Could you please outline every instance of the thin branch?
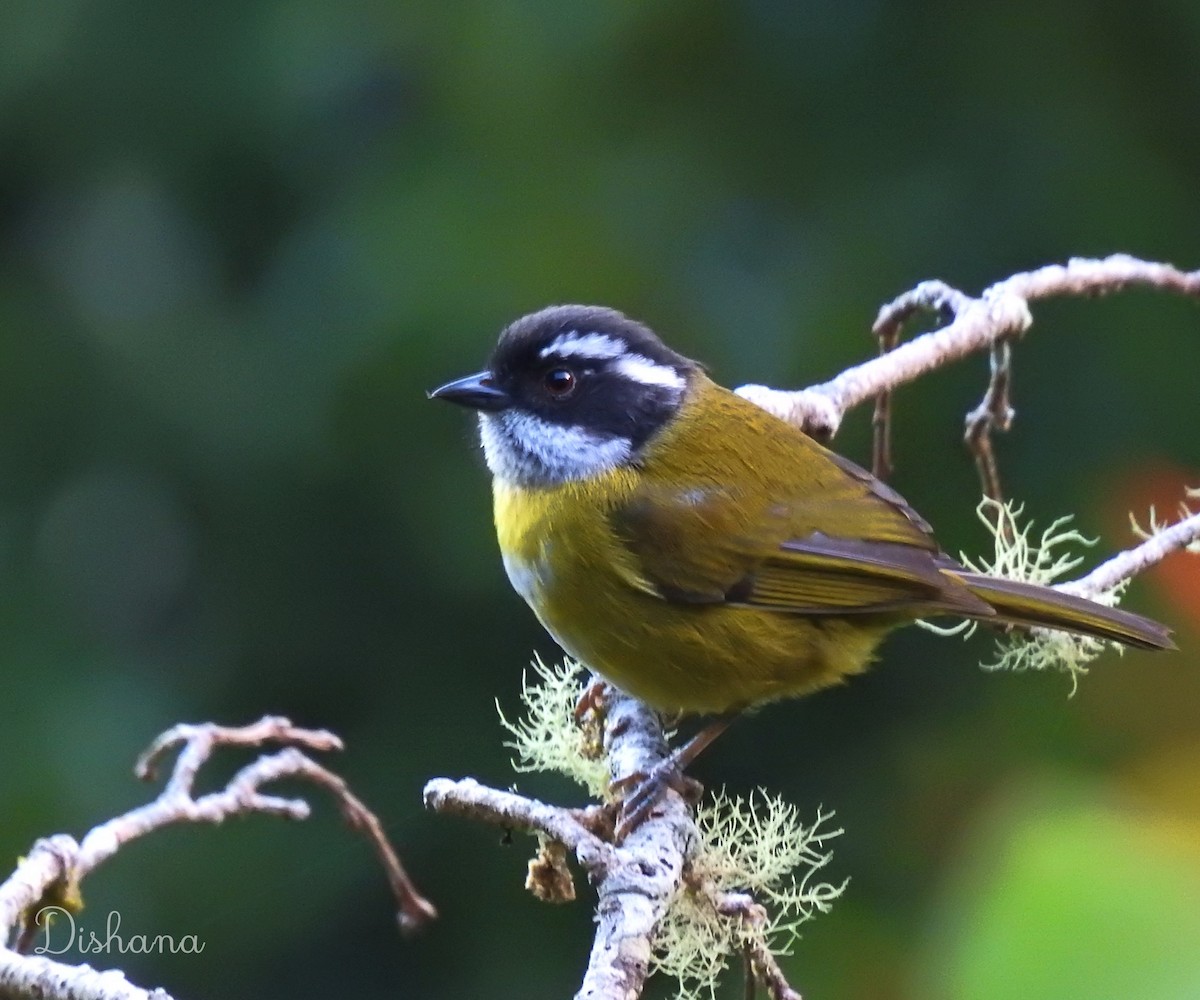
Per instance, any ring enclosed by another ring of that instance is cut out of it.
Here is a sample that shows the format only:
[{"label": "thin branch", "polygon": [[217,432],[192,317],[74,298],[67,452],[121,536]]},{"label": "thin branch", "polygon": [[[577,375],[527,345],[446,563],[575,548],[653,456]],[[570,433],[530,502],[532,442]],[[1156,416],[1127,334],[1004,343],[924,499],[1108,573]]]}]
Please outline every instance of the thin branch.
[{"label": "thin branch", "polygon": [[431,810],[529,833],[541,833],[560,842],[575,853],[587,867],[603,871],[610,862],[611,848],[578,819],[575,810],[549,804],[515,793],[486,786],[471,778],[456,780],[436,778],[427,782],[423,794],[425,807]]},{"label": "thin branch", "polygon": [[[168,825],[179,823],[220,823],[232,817],[261,813],[302,820],[310,815],[307,801],[263,793],[263,785],[295,777],[321,786],[334,797],[348,822],[369,838],[385,869],[398,902],[401,929],[414,928],[437,914],[412,885],[376,818],[340,778],[298,750],[340,750],[341,740],[326,731],[301,729],[280,717],[267,717],[254,724],[237,728],[209,724],[176,726],[159,736],[138,760],[135,770],[139,777],[150,780],[165,754],[179,747],[179,753],[162,793],[152,801],[95,827],[79,842],[65,833],[39,840],[0,888],[0,991],[3,995],[57,998],[168,998],[162,991],[147,992],[128,983],[118,971],[97,972],[84,965],[72,966],[21,954],[36,934],[38,911],[49,905],[78,908],[80,881],[126,844]],[[196,775],[217,747],[261,747],[269,743],[285,744],[283,749],[261,757],[237,772],[223,789],[195,798],[193,791]],[[7,946],[14,929],[18,931],[15,951]]]},{"label": "thin branch", "polygon": [[287,776],[305,779],[323,788],[333,797],[349,827],[360,833],[368,840],[385,872],[394,897],[398,903],[397,920],[400,931],[407,935],[413,933],[438,916],[434,905],[421,895],[408,875],[387,836],[378,817],[352,792],[344,779],[308,758],[292,747],[277,754],[278,758],[286,758]]},{"label": "thin branch", "polygon": [[[775,957],[766,945],[761,934],[749,934],[744,945],[744,950],[750,973],[748,991],[755,981],[762,983],[772,1000],[802,1000],[801,994],[790,986]],[[736,917],[751,931],[761,929],[767,922],[767,910],[749,895],[742,893],[725,893],[714,901],[717,909],[722,914]]]},{"label": "thin branch", "polygon": [[975,299],[941,282],[924,282],[882,308],[874,326],[877,335],[901,326],[920,311],[950,312],[955,318],[948,325],[902,344],[884,355],[848,369],[827,382],[797,391],[783,391],[755,385],[742,386],[737,392],[815,436],[833,436],[847,411],[947,364],[988,348],[999,340],[1021,336],[1031,324],[1030,302],[1050,297],[1106,294],[1137,285],[1200,299],[1200,271],[1183,272],[1170,265],[1143,261],[1126,255],[1114,255],[1101,260],[1073,258],[1064,265],[1052,265],[1017,274],[991,286]]},{"label": "thin branch", "polygon": [[146,990],[131,984],[119,970],[96,970],[85,964],[73,966],[53,961],[42,956],[16,954],[0,948],[0,996],[6,1000],[26,997],[50,1000],[57,998],[64,1000],[173,1000],[172,995],[161,989]]},{"label": "thin branch", "polygon": [[1200,512],[1185,517],[1171,525],[1158,529],[1139,545],[1115,555],[1080,579],[1059,585],[1057,589],[1083,597],[1094,597],[1149,569],[1174,552],[1194,549],[1200,541]]},{"label": "thin branch", "polygon": [[975,459],[983,495],[999,503],[1003,502],[1004,498],[992,442],[992,431],[1006,432],[1010,429],[1015,413],[1010,402],[1011,370],[1011,342],[1005,338],[992,344],[990,351],[990,377],[988,386],[980,403],[966,415],[964,440]]},{"label": "thin branch", "polygon": [[[891,450],[892,392],[888,390],[877,395],[873,417],[873,453],[872,472],[878,479],[887,480],[895,469]],[[901,331],[899,326],[892,326],[875,331],[879,346],[879,353],[881,357],[895,348],[899,341]]]}]

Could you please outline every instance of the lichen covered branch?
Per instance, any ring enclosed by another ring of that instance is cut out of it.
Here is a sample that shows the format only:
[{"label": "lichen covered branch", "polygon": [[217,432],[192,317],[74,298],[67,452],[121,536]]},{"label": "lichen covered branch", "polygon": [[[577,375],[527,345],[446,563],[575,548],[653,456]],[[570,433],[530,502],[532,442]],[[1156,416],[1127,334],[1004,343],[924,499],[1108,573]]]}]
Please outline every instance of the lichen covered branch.
[{"label": "lichen covered branch", "polygon": [[1178,521],[1166,526],[1155,526],[1148,532],[1143,532],[1144,540],[1139,544],[1112,557],[1079,579],[1060,585],[1060,589],[1078,596],[1093,598],[1100,594],[1114,590],[1135,576],[1153,567],[1172,553],[1184,551],[1200,554],[1200,513],[1189,512]]},{"label": "lichen covered branch", "polygon": [[[708,996],[731,957],[745,956],[752,976],[773,997],[791,1000],[799,995],[787,984],[775,956],[787,952],[800,923],[828,907],[843,887],[811,878],[832,857],[821,845],[841,832],[825,826],[832,815],[821,812],[812,826],[799,824],[796,809],[765,793],[749,801],[718,794],[693,814],[678,793],[670,790],[648,818],[620,842],[613,842],[613,804],[579,809],[552,806],[514,792],[485,787],[472,780],[435,779],[426,785],[425,800],[429,808],[536,834],[540,844],[525,886],[540,899],[560,903],[576,897],[562,858],[569,850],[597,890],[597,929],[578,997],[599,1000],[637,997],[648,974],[658,971],[678,979],[680,999]],[[539,661],[533,665],[540,684],[524,684],[525,722],[510,722],[501,714],[522,771],[535,759],[540,767],[566,774],[586,788],[592,783],[587,769],[566,755],[588,753],[589,740],[581,738],[571,703],[578,700],[585,716],[594,711],[603,717],[603,752],[613,783],[650,770],[668,754],[660,719],[636,701],[612,689],[597,701],[595,685],[582,687],[577,666],[548,667]]]},{"label": "lichen covered branch", "polygon": [[[518,794],[485,787],[472,780],[433,779],[426,786],[424,795],[427,807],[519,830],[538,833],[562,843],[573,853],[597,892],[597,928],[587,966],[577,997],[595,1000],[637,997],[650,968],[655,929],[664,916],[682,876],[685,861],[695,838],[695,825],[687,805],[677,793],[669,790],[651,816],[618,846],[600,834],[611,830],[612,820],[602,821],[597,809],[581,810],[552,806]],[[647,771],[666,756],[666,743],[658,716],[630,697],[611,689],[604,702],[604,750],[613,781]],[[561,722],[572,725],[568,712]]]}]

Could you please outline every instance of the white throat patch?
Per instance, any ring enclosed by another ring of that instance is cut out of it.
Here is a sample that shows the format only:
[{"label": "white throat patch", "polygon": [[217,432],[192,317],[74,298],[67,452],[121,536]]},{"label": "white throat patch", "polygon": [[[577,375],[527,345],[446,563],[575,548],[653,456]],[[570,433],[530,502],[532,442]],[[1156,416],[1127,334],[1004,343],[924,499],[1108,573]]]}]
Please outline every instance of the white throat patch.
[{"label": "white throat patch", "polygon": [[553,423],[526,412],[506,410],[496,413],[479,413],[481,440],[487,465],[495,477],[521,485],[548,486],[571,480],[584,479],[615,467],[630,459],[633,444],[626,438],[600,435],[579,427]]}]

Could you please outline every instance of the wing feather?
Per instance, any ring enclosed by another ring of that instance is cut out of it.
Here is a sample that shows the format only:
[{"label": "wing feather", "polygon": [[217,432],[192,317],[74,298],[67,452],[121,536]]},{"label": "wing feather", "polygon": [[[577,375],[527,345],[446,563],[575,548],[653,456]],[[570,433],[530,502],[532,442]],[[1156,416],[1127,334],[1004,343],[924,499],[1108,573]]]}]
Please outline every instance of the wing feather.
[{"label": "wing feather", "polygon": [[[631,586],[677,603],[736,604],[795,614],[844,614],[910,608],[917,614],[952,611],[979,616],[990,615],[991,606],[971,593],[959,578],[942,572],[936,560],[942,556],[927,524],[893,488],[743,399],[705,380],[692,397],[693,413],[683,413],[655,449],[631,495],[610,514],[610,526],[629,557],[622,571]],[[729,427],[746,424],[745,434],[729,434]],[[687,459],[683,466],[669,460],[677,456]]]},{"label": "wing feather", "polygon": [[1168,629],[1149,619],[1032,585],[973,574],[940,551],[925,520],[893,488],[758,407],[696,375],[683,413],[666,429],[608,517],[622,556],[616,567],[630,586],[668,602],[729,605],[795,615],[841,615],[900,612],[916,617],[946,612],[1001,622],[1058,628],[1150,648],[1172,648]]}]

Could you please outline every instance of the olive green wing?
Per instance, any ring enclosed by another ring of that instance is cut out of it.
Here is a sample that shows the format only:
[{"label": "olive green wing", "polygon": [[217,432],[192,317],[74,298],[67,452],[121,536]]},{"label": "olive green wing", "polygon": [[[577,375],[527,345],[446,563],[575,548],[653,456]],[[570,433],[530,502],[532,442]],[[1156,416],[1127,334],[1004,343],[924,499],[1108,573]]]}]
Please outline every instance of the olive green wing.
[{"label": "olive green wing", "polygon": [[695,483],[679,488],[648,480],[610,516],[612,529],[627,556],[623,569],[628,583],[671,602],[747,606],[795,614],[852,614],[914,609],[914,615],[948,611],[981,616],[990,615],[990,606],[972,594],[958,579],[941,571],[937,559],[940,554],[925,522],[892,490],[866,472],[815,444],[799,471],[779,467],[751,487]]}]

